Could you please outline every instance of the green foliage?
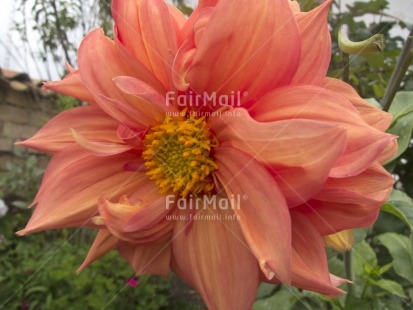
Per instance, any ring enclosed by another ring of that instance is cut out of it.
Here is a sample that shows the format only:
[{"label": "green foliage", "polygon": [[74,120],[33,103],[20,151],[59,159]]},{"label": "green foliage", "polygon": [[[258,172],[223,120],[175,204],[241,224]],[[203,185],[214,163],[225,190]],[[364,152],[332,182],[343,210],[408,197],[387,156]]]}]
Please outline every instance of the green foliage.
[{"label": "green foliage", "polygon": [[45,169],[39,168],[39,158],[34,155],[30,155],[26,153],[16,154],[15,162],[7,162],[6,164],[7,172],[0,172],[0,198],[6,199],[6,202],[10,203],[17,207],[26,207],[33,199],[36,193]]},{"label": "green foliage", "polygon": [[399,136],[398,141],[398,150],[397,154],[395,158],[398,158],[409,146],[413,129],[413,92],[411,91],[409,92],[401,92],[397,93],[390,107],[389,111],[393,116],[393,120],[391,125],[388,130],[388,132]]}]

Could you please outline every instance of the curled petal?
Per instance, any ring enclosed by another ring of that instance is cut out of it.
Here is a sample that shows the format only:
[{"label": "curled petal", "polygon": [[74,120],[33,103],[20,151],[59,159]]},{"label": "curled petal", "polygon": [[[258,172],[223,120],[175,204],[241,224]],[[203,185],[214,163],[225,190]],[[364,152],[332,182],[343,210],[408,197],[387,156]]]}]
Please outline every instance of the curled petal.
[{"label": "curled petal", "polygon": [[332,167],[344,150],[346,143],[346,134],[344,130],[335,125],[311,120],[293,119],[262,123],[256,121],[248,115],[245,109],[235,109],[212,119],[211,126],[222,146],[231,146],[247,153],[266,167],[273,175],[281,189],[287,201],[289,207],[301,204],[320,191],[329,174]]},{"label": "curled petal", "polygon": [[60,93],[67,96],[73,97],[82,101],[87,102],[93,104],[95,101],[93,97],[87,89],[82,81],[81,76],[79,70],[73,69],[64,79],[60,81],[46,82],[43,87],[49,90]]},{"label": "curled petal", "polygon": [[70,128],[72,128],[87,139],[95,139],[99,137],[100,141],[108,143],[119,143],[123,142],[116,136],[118,122],[109,116],[100,109],[92,106],[85,106],[83,107],[77,107],[60,113],[51,120],[30,139],[20,142],[17,144],[35,149],[39,151],[53,154],[61,150],[68,145],[75,144],[75,141],[71,135]]},{"label": "curled petal", "polygon": [[[328,268],[327,259],[325,251],[323,238],[310,221],[302,214],[293,211],[291,214],[292,218],[293,251],[292,258],[293,262],[292,267],[292,285],[301,288],[321,293],[330,297],[335,297],[343,294],[346,292],[336,287],[346,281],[328,273]],[[278,284],[279,280],[275,278],[271,281],[266,280],[262,277],[264,281]]]},{"label": "curled petal", "polygon": [[329,178],[326,183],[325,187],[311,200],[297,208],[306,214],[306,215],[315,225],[322,235],[329,235],[343,230],[371,226],[377,218],[381,206],[387,199],[391,191],[394,181],[392,177],[383,167],[378,164],[374,164],[362,173],[356,176],[345,178]]},{"label": "curled petal", "polygon": [[93,153],[97,156],[109,156],[129,151],[132,147],[129,145],[117,143],[104,142],[94,141],[89,140],[72,128],[71,129],[71,133],[74,140],[81,146],[85,149]]},{"label": "curled petal", "polygon": [[136,156],[129,152],[107,157],[98,157],[78,146],[74,145],[65,148],[54,156],[48,166],[38,193],[34,200],[33,205],[37,205],[31,218],[25,229],[19,232],[20,235],[42,230],[86,225],[93,216],[97,215],[97,199],[104,193],[112,199],[116,199],[126,193],[132,192],[141,181],[136,172],[127,172],[122,168],[125,163],[136,160]]},{"label": "curled petal", "polygon": [[169,53],[175,54],[178,48],[179,36],[176,30],[182,23],[182,16],[179,17],[175,10],[171,15],[170,11],[172,10],[163,0],[155,0],[149,1],[145,0],[137,1],[132,1],[114,0],[112,3],[112,14],[114,18],[120,42],[148,69],[160,80],[166,89],[171,89],[170,83],[171,65],[169,58]]},{"label": "curled petal", "polygon": [[105,37],[101,29],[96,29],[89,33],[82,42],[79,51],[79,55],[78,59],[81,77],[86,87],[92,95],[99,107],[121,123],[132,128],[146,128],[153,120],[154,107],[145,101],[124,93],[119,90],[114,83],[113,79],[118,76],[135,76],[134,67],[123,58],[113,42],[109,38]]},{"label": "curled petal", "polygon": [[[188,58],[186,53],[193,53],[190,48],[186,47],[184,52],[179,51],[173,70],[182,74],[176,81],[185,81],[176,86],[179,90],[182,85],[187,85],[198,94],[204,93],[222,95],[229,95],[235,91],[247,91],[249,95],[242,98],[242,102],[250,101],[272,88],[287,84],[291,81],[298,65],[300,54],[300,38],[298,28],[287,0],[277,2],[270,0],[260,1],[260,4],[251,6],[249,0],[223,0],[218,2],[209,18],[205,19],[205,15],[199,14],[194,22],[192,37],[187,39],[196,49],[189,68],[182,70],[178,65],[183,64],[187,65],[189,61],[183,61],[178,58]],[[235,8],[237,8],[237,14],[227,14]],[[284,42],[288,37],[288,45]]]},{"label": "curled petal", "polygon": [[232,203],[235,214],[240,215],[239,223],[244,234],[246,240],[258,261],[263,272],[271,279],[275,274],[283,283],[291,283],[291,230],[289,214],[285,199],[270,174],[255,160],[244,152],[228,147],[216,147],[214,156],[219,167],[215,174],[224,188],[228,197],[241,197]]},{"label": "curled petal", "polygon": [[336,93],[319,87],[311,86],[296,86],[281,88],[269,93],[256,102],[250,109],[252,115],[259,121],[269,122],[278,120],[301,119],[316,120],[336,125],[347,132],[347,140],[346,147],[343,153],[331,169],[330,176],[337,177],[344,177],[358,174],[364,170],[378,158],[385,148],[395,140],[395,136],[381,132],[365,123],[361,116],[348,100]]},{"label": "curled petal", "polygon": [[89,251],[87,256],[81,266],[78,268],[77,273],[79,273],[85,268],[109,252],[116,249],[119,240],[115,237],[108,231],[104,229],[100,229]]},{"label": "curled petal", "polygon": [[364,121],[371,126],[381,131],[385,131],[390,125],[392,120],[392,115],[383,111],[363,100],[351,86],[344,82],[337,79],[329,78],[325,78],[321,86],[326,89],[337,93],[351,102],[360,114]]},{"label": "curled petal", "polygon": [[[312,84],[317,85],[322,82],[326,75],[330,61],[331,53],[331,38],[327,22],[327,16],[332,0],[328,0],[309,12],[303,12],[295,14],[295,15],[301,36],[301,56],[300,63],[292,81],[291,81],[290,85],[303,84]],[[295,1],[290,3],[295,11],[296,9]]]},{"label": "curled petal", "polygon": [[[250,251],[246,243],[237,221],[233,218],[228,220],[233,214],[231,210],[216,210],[209,207],[195,214],[200,218],[193,221],[192,227],[186,235],[185,233],[188,222],[185,218],[190,216],[190,210],[182,210],[175,225],[173,241],[173,255],[172,268],[174,272],[197,289],[210,309],[251,309],[259,283],[257,261]],[[202,219],[202,216],[215,216],[215,219]]]}]

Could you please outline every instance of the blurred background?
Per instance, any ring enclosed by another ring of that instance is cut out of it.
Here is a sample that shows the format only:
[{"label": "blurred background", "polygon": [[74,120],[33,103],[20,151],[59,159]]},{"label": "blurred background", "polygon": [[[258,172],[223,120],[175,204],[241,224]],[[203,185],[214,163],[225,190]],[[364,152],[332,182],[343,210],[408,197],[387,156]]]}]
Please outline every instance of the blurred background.
[{"label": "blurred background", "polygon": [[[23,237],[16,236],[15,232],[23,228],[29,219],[31,212],[27,207],[32,201],[40,183],[49,158],[45,155],[15,146],[15,142],[30,137],[52,117],[62,111],[83,104],[75,99],[41,90],[43,80],[59,80],[67,73],[64,64],[68,63],[76,67],[76,52],[82,38],[93,28],[102,27],[109,37],[113,34],[109,0],[2,0],[0,14],[0,309],[205,309],[204,305],[195,291],[172,275],[170,279],[155,277],[145,277],[133,278],[133,270],[116,253],[112,253],[77,275],[75,271],[82,262],[94,238],[95,232],[83,229],[65,229],[45,232]],[[402,46],[413,23],[413,0],[378,0],[368,1],[334,0],[329,20],[333,43],[332,58],[329,75],[338,78],[342,75],[341,54],[337,46],[337,32],[340,24],[348,24],[350,28],[350,38],[355,41],[363,40],[378,32],[386,36],[386,49],[382,54],[351,57],[350,81],[363,98],[374,98],[378,103],[382,99]],[[274,309],[274,305],[286,305],[278,309],[345,309],[329,302],[317,295],[268,285],[260,289],[255,309]],[[389,260],[389,252],[373,242],[372,236],[390,230],[408,236],[408,225],[392,214],[384,213],[372,230],[356,233],[356,240],[364,242],[358,251],[372,251],[381,255],[376,264],[382,266]],[[398,181],[397,188],[413,197],[413,146],[408,143],[405,153],[389,167]],[[413,285],[408,283],[400,295],[391,292],[389,300],[396,298],[396,303],[389,308],[370,308],[375,309],[412,309]],[[197,1],[173,1],[184,14],[190,14]],[[401,85],[401,90],[413,91],[413,73],[410,69]],[[342,256],[335,254],[332,266],[338,275],[342,275]],[[322,1],[310,0],[301,0],[302,10],[309,11]],[[393,272],[389,277],[395,281],[402,281],[399,274]],[[368,285],[364,294],[377,293],[377,289],[371,289]],[[268,302],[270,296],[278,296],[275,303]],[[359,276],[364,279],[366,271],[361,270]],[[368,309],[363,308],[352,307],[347,309]]]}]

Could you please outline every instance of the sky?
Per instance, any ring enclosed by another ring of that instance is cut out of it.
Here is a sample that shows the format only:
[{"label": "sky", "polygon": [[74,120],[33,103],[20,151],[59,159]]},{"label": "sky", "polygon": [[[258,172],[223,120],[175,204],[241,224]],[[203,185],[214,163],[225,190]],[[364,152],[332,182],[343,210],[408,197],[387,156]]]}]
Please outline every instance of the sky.
[{"label": "sky", "polygon": [[[10,41],[18,45],[19,41],[18,36],[11,37],[9,31],[12,26],[13,20],[13,14],[16,4],[16,0],[0,0],[1,4],[0,17],[0,67],[4,67],[10,69],[21,72],[28,72],[31,77],[45,79],[49,79],[45,69],[46,68],[38,67],[36,68],[35,62],[25,55],[25,51],[22,49],[11,49]],[[390,5],[390,9],[387,13],[396,17],[408,23],[413,24],[413,0],[389,0]],[[57,68],[52,68],[50,69],[53,79],[58,79]],[[343,7],[348,3],[356,2],[353,0],[342,0],[341,2]],[[35,38],[31,35],[32,41],[31,45],[34,50],[36,46]],[[192,3],[197,2],[194,0],[188,0],[188,3]],[[406,36],[407,35],[406,31],[399,34]],[[81,42],[73,42],[78,46]],[[358,0],[364,2],[370,2],[367,0]],[[370,21],[374,18],[370,17]]]}]

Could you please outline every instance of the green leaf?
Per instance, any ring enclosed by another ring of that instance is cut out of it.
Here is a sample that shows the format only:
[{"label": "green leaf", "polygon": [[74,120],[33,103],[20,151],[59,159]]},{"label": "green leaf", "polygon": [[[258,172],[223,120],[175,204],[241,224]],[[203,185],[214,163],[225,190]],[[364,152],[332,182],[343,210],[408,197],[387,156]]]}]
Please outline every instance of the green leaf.
[{"label": "green leaf", "polygon": [[392,214],[397,216],[398,217],[412,230],[413,230],[413,201],[405,192],[398,190],[393,190],[390,196],[389,202],[397,211],[398,215],[392,213]]},{"label": "green leaf", "polygon": [[347,296],[345,305],[344,310],[362,310],[371,309],[371,303],[370,301],[357,298],[351,295]]},{"label": "green leaf", "polygon": [[391,125],[388,130],[388,132],[399,136],[398,141],[398,151],[396,155],[392,160],[400,156],[407,148],[409,144],[413,129],[413,92],[398,92],[395,97],[390,107],[389,112],[394,116],[393,121]]},{"label": "green leaf", "polygon": [[381,279],[377,281],[372,280],[370,279],[369,281],[371,284],[381,288],[382,289],[394,295],[398,296],[402,298],[405,298],[406,296],[403,290],[403,287],[398,283],[394,281],[386,279]]},{"label": "green leaf", "polygon": [[274,291],[276,287],[274,284],[270,284],[263,282],[259,287],[256,299],[261,299],[269,296]]},{"label": "green leaf", "polygon": [[397,217],[405,223],[410,229],[411,230],[413,229],[412,224],[406,216],[400,209],[395,206],[397,205],[390,201],[385,204],[381,206],[381,211],[383,211],[391,214]]},{"label": "green leaf", "polygon": [[374,251],[366,241],[362,241],[353,247],[353,264],[354,272],[357,276],[362,277],[365,273],[366,267],[372,269],[377,266],[377,259]]},{"label": "green leaf", "polygon": [[262,310],[279,309],[288,310],[292,308],[298,300],[296,296],[297,293],[295,288],[287,287],[283,286],[282,288],[270,297],[256,301],[253,306],[253,310]]},{"label": "green leaf", "polygon": [[396,233],[388,232],[390,233],[385,233],[378,236],[375,238],[378,240],[388,249],[393,259],[393,268],[396,273],[400,276],[413,283],[413,250],[412,241],[407,237]]}]

